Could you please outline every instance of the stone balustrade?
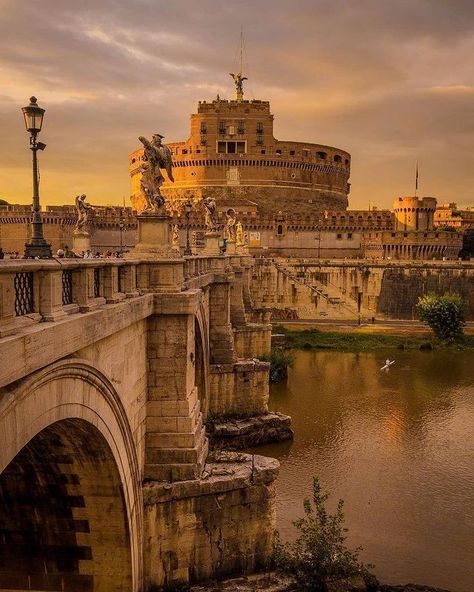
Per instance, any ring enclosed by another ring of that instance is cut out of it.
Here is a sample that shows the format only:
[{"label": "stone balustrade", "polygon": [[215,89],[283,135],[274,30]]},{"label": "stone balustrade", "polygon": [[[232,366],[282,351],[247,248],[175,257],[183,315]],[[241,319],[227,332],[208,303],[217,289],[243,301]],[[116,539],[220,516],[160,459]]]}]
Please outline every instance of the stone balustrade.
[{"label": "stone balustrade", "polygon": [[68,315],[79,312],[87,312],[106,304],[116,303],[124,299],[138,296],[137,281],[137,273],[138,261],[117,259],[105,260],[100,259],[86,260],[67,259],[61,260],[54,259],[38,261],[22,260],[9,260],[0,262],[0,337],[13,334],[35,322],[52,322],[62,319]]},{"label": "stone balustrade", "polygon": [[[63,259],[39,260],[5,260],[0,262],[0,338],[14,334],[33,323],[42,322],[54,322],[74,313],[91,311],[104,305],[117,303],[127,298],[134,298],[144,293],[159,291],[160,275],[168,271],[164,261],[152,262],[139,259],[120,259]],[[241,257],[215,256],[191,256],[169,261],[174,269],[178,267],[178,273],[173,273],[173,285],[181,289],[198,288],[213,281],[215,276],[232,273],[230,259],[239,261]]]}]

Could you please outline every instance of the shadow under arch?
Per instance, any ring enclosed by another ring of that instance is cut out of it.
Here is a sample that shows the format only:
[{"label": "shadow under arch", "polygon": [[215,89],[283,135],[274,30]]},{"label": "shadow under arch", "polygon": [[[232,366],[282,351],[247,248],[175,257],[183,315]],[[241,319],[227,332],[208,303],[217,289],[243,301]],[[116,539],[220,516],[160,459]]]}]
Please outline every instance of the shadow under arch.
[{"label": "shadow under arch", "polygon": [[194,362],[195,370],[195,383],[198,389],[198,397],[200,402],[200,406],[204,423],[207,420],[210,406],[209,393],[209,348],[208,325],[206,315],[202,303],[194,319],[195,347],[195,358]]},{"label": "shadow under arch", "polygon": [[110,381],[87,361],[71,358],[52,365],[0,391],[0,589],[17,589],[89,591],[139,591],[142,587],[142,518],[141,482],[136,450],[127,416],[119,396]]}]

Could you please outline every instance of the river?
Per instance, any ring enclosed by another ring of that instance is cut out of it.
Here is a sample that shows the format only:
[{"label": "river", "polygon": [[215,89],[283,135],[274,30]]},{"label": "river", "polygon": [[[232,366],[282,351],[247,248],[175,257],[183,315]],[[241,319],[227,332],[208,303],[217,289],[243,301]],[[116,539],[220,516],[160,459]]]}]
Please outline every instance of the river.
[{"label": "river", "polygon": [[[381,581],[392,584],[411,582],[446,588],[454,592],[474,592],[474,354],[467,352],[401,352],[353,353],[318,351],[298,351],[287,382],[271,386],[270,408],[291,415],[295,432],[294,442],[260,447],[257,452],[280,459],[281,470],[277,485],[278,528],[285,540],[293,536],[292,521],[303,514],[302,500],[310,494],[313,474],[319,476],[324,488],[330,491],[333,509],[338,498],[344,499],[350,545],[363,547],[362,560],[375,564],[375,572]],[[379,370],[387,357],[397,360],[387,372]]]}]

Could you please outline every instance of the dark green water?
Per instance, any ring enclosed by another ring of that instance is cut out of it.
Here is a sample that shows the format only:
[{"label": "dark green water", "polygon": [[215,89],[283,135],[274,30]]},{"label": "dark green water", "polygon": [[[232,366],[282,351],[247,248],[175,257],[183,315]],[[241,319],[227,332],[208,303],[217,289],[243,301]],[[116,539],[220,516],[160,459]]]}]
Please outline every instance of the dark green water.
[{"label": "dark green water", "polygon": [[[387,583],[415,582],[446,588],[454,592],[474,592],[474,354],[467,352],[406,352],[386,353],[298,352],[287,383],[274,385],[271,390],[270,408],[291,415],[295,432],[295,442],[258,448],[260,453],[278,458],[282,464],[277,486],[278,527],[286,539],[292,537],[291,521],[302,514],[302,499],[310,494],[312,475],[319,476],[324,487],[336,498],[344,498],[347,525],[350,530],[350,544],[364,546],[363,559],[374,564],[377,576]],[[380,371],[386,357],[397,360],[388,372]]]}]

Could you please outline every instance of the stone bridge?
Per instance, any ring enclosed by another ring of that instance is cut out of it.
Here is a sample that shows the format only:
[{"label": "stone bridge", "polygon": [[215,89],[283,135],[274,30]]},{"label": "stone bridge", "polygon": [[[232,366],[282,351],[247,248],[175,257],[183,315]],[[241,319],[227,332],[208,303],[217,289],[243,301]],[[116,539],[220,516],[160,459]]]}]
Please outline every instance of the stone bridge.
[{"label": "stone bridge", "polygon": [[268,560],[274,516],[274,482],[279,463],[265,457],[234,454],[209,456],[205,422],[215,417],[260,415],[268,411],[268,364],[257,359],[269,351],[271,328],[265,318],[254,318],[250,293],[253,260],[246,254],[223,256],[210,252],[203,257],[156,256],[138,248],[132,259],[88,260],[3,261],[0,265],[0,590],[141,591],[232,572],[253,570]]}]

